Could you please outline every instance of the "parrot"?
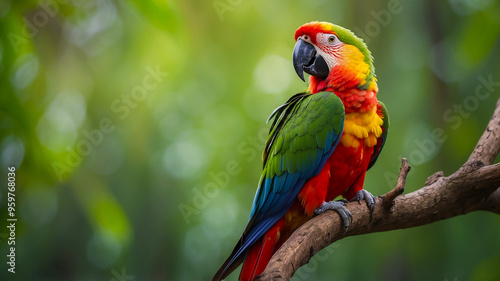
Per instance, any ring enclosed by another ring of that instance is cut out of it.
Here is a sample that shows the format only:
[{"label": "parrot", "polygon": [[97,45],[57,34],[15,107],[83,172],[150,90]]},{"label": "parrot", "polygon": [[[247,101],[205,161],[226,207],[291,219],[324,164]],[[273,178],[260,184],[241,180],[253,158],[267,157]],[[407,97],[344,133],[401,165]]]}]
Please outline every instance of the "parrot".
[{"label": "parrot", "polygon": [[[372,214],[375,207],[375,197],[363,188],[366,171],[374,165],[386,141],[389,128],[389,119],[387,109],[377,98],[378,87],[373,64],[373,58],[364,41],[348,29],[328,22],[313,21],[300,26],[295,33],[295,45],[293,51],[293,65],[298,77],[304,81],[304,72],[309,74],[309,84],[305,91],[294,95],[270,114],[268,122],[272,120],[263,153],[263,168],[253,203],[248,224],[232,252],[215,275],[213,281],[223,280],[243,262],[239,281],[252,281],[264,271],[272,256],[296,229],[314,216],[329,210],[337,211],[342,219],[344,230],[348,229],[352,216],[345,204],[350,201],[365,201]],[[339,195],[345,199],[334,201]]]}]

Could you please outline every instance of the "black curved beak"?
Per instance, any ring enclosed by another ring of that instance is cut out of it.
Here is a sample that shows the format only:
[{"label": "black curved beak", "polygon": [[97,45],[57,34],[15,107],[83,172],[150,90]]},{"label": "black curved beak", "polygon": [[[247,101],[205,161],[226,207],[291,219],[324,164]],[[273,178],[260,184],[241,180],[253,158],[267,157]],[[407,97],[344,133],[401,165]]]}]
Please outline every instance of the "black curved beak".
[{"label": "black curved beak", "polygon": [[330,71],[328,66],[325,60],[321,55],[317,55],[316,51],[313,45],[299,38],[296,43],[293,52],[293,62],[295,70],[298,76],[304,81],[305,81],[303,74],[305,72],[311,75],[319,77],[324,78],[328,77]]}]

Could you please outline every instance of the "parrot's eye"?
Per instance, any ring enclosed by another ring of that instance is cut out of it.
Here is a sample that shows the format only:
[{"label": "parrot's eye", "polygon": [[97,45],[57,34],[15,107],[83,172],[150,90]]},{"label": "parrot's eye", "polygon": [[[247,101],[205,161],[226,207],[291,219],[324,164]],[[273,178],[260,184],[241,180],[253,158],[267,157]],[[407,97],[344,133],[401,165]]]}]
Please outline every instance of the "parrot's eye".
[{"label": "parrot's eye", "polygon": [[334,37],[333,35],[329,37],[328,40],[330,42],[334,42],[335,40],[335,35]]}]

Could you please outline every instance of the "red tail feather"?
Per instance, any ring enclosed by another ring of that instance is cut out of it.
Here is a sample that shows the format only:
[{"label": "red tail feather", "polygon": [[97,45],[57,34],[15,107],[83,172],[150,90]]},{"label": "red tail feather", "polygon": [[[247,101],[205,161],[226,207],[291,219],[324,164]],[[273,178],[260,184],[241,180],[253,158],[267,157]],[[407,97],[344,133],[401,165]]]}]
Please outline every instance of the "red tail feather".
[{"label": "red tail feather", "polygon": [[255,243],[250,247],[246,255],[240,275],[239,280],[242,281],[251,281],[253,280],[264,271],[272,256],[277,249],[276,245],[280,237],[280,232],[283,227],[284,223],[284,219],[282,218],[261,238]]}]

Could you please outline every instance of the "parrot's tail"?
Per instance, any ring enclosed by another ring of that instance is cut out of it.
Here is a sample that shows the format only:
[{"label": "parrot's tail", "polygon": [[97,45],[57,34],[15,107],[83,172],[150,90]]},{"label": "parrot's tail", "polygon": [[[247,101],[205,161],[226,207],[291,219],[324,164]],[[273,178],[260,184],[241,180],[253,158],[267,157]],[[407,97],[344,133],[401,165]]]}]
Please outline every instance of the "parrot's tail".
[{"label": "parrot's tail", "polygon": [[280,238],[280,233],[282,228],[284,224],[284,219],[282,218],[270,229],[266,233],[266,234],[250,247],[246,255],[242,268],[239,279],[239,281],[251,281],[253,280],[264,271],[270,260],[275,251],[278,249],[277,244]]}]

